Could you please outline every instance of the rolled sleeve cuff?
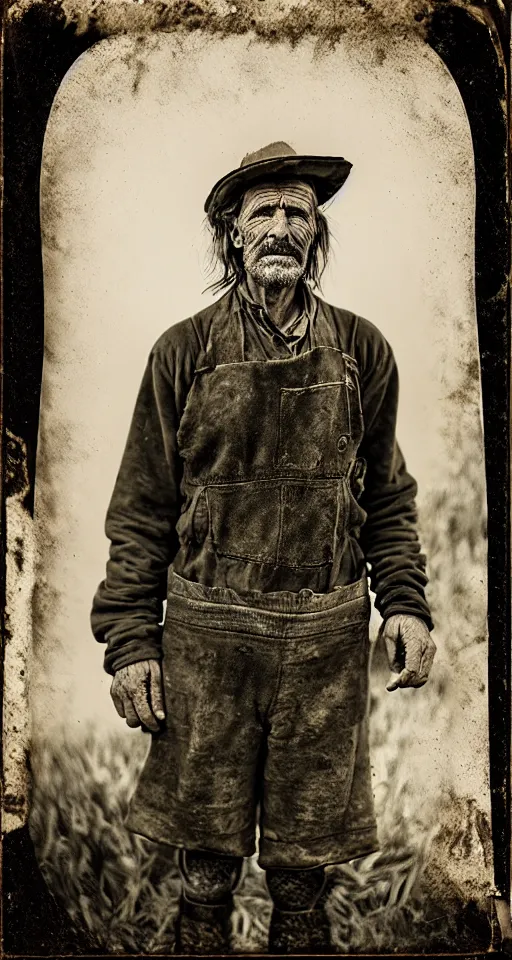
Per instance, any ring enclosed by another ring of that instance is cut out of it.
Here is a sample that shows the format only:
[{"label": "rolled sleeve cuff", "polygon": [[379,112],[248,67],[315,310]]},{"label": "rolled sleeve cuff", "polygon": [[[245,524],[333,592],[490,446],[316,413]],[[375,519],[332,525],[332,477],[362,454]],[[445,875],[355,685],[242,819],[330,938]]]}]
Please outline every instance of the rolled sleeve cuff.
[{"label": "rolled sleeve cuff", "polygon": [[420,598],[417,600],[404,600],[400,601],[396,600],[383,606],[380,612],[383,619],[387,621],[391,616],[399,614],[403,615],[414,616],[422,620],[430,631],[434,630],[434,625],[429,608],[425,601],[421,602]]},{"label": "rolled sleeve cuff", "polygon": [[140,661],[152,659],[162,660],[162,649],[160,644],[154,641],[148,640],[138,640],[134,639],[125,643],[121,648],[107,650],[104,657],[104,669],[108,674],[113,675],[121,668]]}]

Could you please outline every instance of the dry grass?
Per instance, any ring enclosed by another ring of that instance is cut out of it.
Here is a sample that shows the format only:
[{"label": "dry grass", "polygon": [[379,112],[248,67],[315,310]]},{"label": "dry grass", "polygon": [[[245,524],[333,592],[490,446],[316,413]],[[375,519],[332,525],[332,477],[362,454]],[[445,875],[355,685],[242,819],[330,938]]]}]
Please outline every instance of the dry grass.
[{"label": "dry grass", "polygon": [[[416,952],[468,952],[488,949],[489,937],[486,909],[491,862],[490,832],[484,796],[485,758],[475,756],[474,779],[457,774],[453,744],[464,760],[464,749],[474,753],[479,736],[471,738],[468,715],[485,725],[485,583],[486,556],[484,495],[480,466],[480,441],[471,425],[464,430],[451,477],[423,502],[421,514],[422,537],[430,563],[430,598],[437,626],[435,635],[440,654],[435,673],[424,690],[388,694],[384,690],[387,673],[381,649],[375,651],[372,687],[372,750],[375,796],[383,852],[332,869],[333,888],[328,905],[334,939],[340,953]],[[97,730],[88,731],[81,742],[36,743],[33,758],[36,785],[30,825],[41,864],[51,888],[77,925],[84,924],[104,951],[127,953],[171,953],[179,884],[175,863],[161,860],[150,843],[128,833],[122,824],[130,795],[147,748],[147,739],[121,731],[108,739]],[[233,918],[233,943],[238,952],[264,952],[271,908],[262,873],[254,858],[246,863]]]},{"label": "dry grass", "polygon": [[[81,744],[64,740],[58,748],[40,748],[33,758],[38,786],[34,799],[31,828],[42,869],[55,896],[64,903],[75,925],[85,925],[98,944],[109,951],[127,953],[169,953],[173,947],[173,925],[179,892],[179,880],[174,862],[162,860],[151,843],[129,833],[122,824],[129,797],[145,752],[145,742],[122,733],[106,742],[91,731]],[[366,949],[369,938],[379,939],[373,920],[384,912],[396,918],[415,890],[426,860],[430,837],[425,837],[419,847],[389,851],[387,855],[373,855],[333,869],[334,888],[329,904],[335,938],[342,953],[350,946]],[[271,909],[263,873],[254,859],[247,862],[236,898],[236,909],[233,919],[233,944],[239,952],[264,951]]]}]

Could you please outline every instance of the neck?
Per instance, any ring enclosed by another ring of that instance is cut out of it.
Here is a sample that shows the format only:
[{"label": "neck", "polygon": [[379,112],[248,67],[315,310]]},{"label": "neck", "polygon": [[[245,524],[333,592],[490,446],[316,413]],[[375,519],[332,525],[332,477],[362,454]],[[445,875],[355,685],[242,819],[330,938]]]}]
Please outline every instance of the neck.
[{"label": "neck", "polygon": [[278,328],[283,329],[293,320],[297,317],[300,312],[301,306],[298,282],[294,285],[276,289],[269,289],[257,283],[250,274],[246,274],[246,281],[247,288],[253,301],[263,307],[270,319]]}]

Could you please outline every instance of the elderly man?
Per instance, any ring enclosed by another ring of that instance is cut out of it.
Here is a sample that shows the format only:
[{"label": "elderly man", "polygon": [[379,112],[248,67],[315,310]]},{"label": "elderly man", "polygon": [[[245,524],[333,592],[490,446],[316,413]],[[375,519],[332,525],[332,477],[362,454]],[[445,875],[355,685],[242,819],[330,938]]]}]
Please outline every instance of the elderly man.
[{"label": "elderly man", "polygon": [[152,732],[151,748],[131,804],[127,825],[136,832],[179,851],[182,893],[176,948],[181,953],[219,953],[228,950],[230,910],[243,859],[252,855],[259,822],[259,855],[273,903],[269,940],[270,953],[317,952],[329,949],[324,866],[354,859],[377,849],[367,738],[369,642],[368,564],[393,677],[387,689],[425,684],[435,651],[425,594],[425,564],[416,533],[415,480],[409,475],[395,437],[398,391],[397,371],[390,346],[374,325],[346,310],[329,305],[313,293],[328,254],[329,233],[320,207],[340,189],[352,167],[344,158],[299,156],[285,143],[275,143],[248,157],[215,185],[205,205],[224,273],[216,288],[226,290],[216,303],[164,332],[151,352],[107,517],[106,530],[111,543],[107,574],[94,599],[92,623],[95,638],[106,643],[105,669],[114,675],[111,692],[117,710],[131,728],[140,725]]}]

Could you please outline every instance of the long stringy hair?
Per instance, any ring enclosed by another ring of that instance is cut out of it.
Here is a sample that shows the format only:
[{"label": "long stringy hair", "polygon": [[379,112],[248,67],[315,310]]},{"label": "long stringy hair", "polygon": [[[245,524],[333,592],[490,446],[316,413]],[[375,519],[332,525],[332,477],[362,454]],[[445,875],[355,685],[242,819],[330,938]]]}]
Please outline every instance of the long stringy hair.
[{"label": "long stringy hair", "polygon": [[[209,226],[212,237],[209,270],[209,277],[221,270],[221,275],[205,288],[217,294],[236,286],[244,279],[243,252],[240,248],[235,247],[231,239],[230,231],[241,208],[243,198],[239,198],[236,202],[218,211]],[[320,281],[326,265],[330,247],[330,235],[328,222],[324,214],[317,208],[316,212],[317,230],[310,249],[304,278],[321,291]]]}]

